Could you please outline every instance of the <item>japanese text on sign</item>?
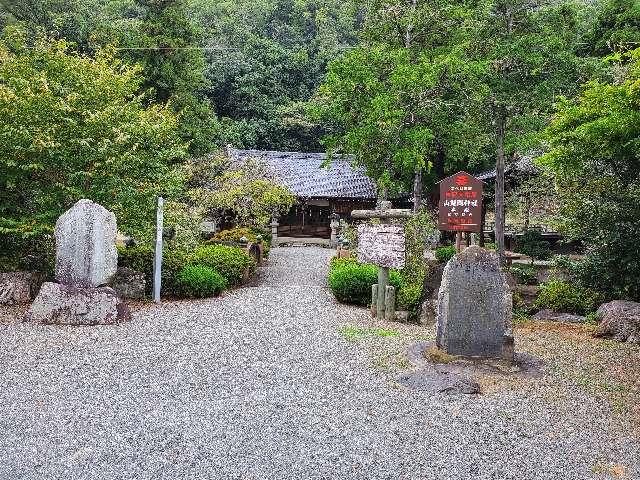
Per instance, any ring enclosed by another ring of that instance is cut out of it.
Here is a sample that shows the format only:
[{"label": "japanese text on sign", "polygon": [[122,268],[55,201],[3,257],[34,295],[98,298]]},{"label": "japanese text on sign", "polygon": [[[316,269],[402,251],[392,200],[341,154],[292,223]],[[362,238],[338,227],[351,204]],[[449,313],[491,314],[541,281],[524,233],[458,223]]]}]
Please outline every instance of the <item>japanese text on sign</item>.
[{"label": "japanese text on sign", "polygon": [[444,179],[440,183],[439,222],[439,229],[447,231],[458,231],[481,232],[482,208],[482,195],[483,185],[481,181],[465,172],[461,172]]},{"label": "japanese text on sign", "polygon": [[403,268],[405,263],[405,237],[403,227],[398,225],[373,225],[361,224],[358,228],[358,261],[361,263],[368,263],[389,268]]}]

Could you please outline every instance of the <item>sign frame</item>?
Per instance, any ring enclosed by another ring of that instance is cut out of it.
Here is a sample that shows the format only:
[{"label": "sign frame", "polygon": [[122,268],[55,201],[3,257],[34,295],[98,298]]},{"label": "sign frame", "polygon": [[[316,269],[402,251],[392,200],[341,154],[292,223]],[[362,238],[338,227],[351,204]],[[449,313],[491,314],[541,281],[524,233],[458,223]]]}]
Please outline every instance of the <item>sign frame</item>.
[{"label": "sign frame", "polygon": [[444,231],[482,233],[483,188],[485,183],[465,171],[461,171],[444,179],[439,182],[440,196],[438,207],[438,229]]}]

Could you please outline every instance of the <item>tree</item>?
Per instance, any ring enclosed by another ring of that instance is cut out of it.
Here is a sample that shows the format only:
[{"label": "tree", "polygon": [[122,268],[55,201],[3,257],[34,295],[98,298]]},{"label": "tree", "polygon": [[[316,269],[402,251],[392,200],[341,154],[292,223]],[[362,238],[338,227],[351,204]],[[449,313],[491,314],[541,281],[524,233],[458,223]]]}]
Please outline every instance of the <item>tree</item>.
[{"label": "tree", "polygon": [[320,118],[337,123],[342,129],[324,139],[329,152],[353,153],[358,163],[366,166],[369,175],[378,181],[382,198],[390,191],[414,189],[414,205],[418,209],[425,175],[434,167],[436,175],[429,177],[432,183],[444,177],[448,165],[472,165],[483,145],[478,124],[464,114],[475,93],[472,87],[477,77],[474,64],[466,61],[466,25],[470,12],[463,2],[387,0],[370,2],[360,45],[330,64],[326,80],[317,93],[315,114]]},{"label": "tree", "polygon": [[537,144],[537,133],[543,128],[555,96],[567,92],[571,93],[578,79],[577,61],[574,55],[577,23],[575,12],[569,5],[563,4],[556,7],[553,3],[542,0],[489,0],[481,5],[478,11],[477,24],[471,56],[484,67],[485,100],[481,109],[488,115],[487,122],[492,127],[495,144],[496,172],[495,213],[497,254],[504,264],[504,232],[505,222],[504,199],[504,174],[507,155],[516,151],[525,152]]},{"label": "tree", "polygon": [[309,122],[302,106],[313,94],[324,77],[327,63],[357,41],[356,32],[358,20],[354,3],[334,0],[241,0],[233,2],[223,1],[197,0],[192,3],[190,13],[203,30],[207,49],[207,78],[211,86],[207,93],[225,127],[224,135],[227,142],[240,147],[279,150],[316,151],[320,149],[319,139],[325,134],[327,125]]},{"label": "tree", "polygon": [[640,92],[637,87],[640,80],[640,49],[636,49],[619,58],[626,64],[624,78],[618,83],[595,81],[589,82],[575,99],[561,99],[557,106],[556,116],[547,131],[550,149],[539,161],[554,174],[560,203],[560,220],[563,231],[572,238],[583,240],[587,247],[587,258],[581,267],[581,279],[588,286],[607,293],[611,296],[640,300],[640,242],[640,203],[637,196],[640,186]]},{"label": "tree", "polygon": [[226,156],[215,154],[191,161],[187,166],[189,190],[187,194],[193,204],[204,210],[205,217],[221,220],[233,221],[238,226],[262,228],[266,227],[273,217],[278,217],[287,213],[295,202],[295,197],[290,190],[277,184],[265,165],[256,160],[241,164],[233,164]]},{"label": "tree", "polygon": [[584,44],[580,50],[589,55],[603,57],[616,52],[620,53],[637,48],[640,43],[640,4],[635,0],[607,0],[597,14],[596,20],[592,28],[586,36]]},{"label": "tree", "polygon": [[0,235],[4,243],[19,246],[21,241],[43,236],[51,232],[57,217],[79,199],[88,197],[116,213],[120,230],[133,235],[151,230],[156,195],[162,194],[170,198],[181,190],[182,181],[169,164],[184,157],[186,152],[177,135],[177,119],[165,105],[146,106],[148,99],[138,94],[142,80],[139,68],[127,66],[115,58],[112,50],[101,51],[94,58],[68,52],[68,44],[63,41],[39,40],[33,48],[24,48],[24,36],[7,32],[0,44],[0,193]]},{"label": "tree", "polygon": [[195,23],[188,18],[187,0],[123,0],[109,2],[105,15],[106,19],[97,25],[91,37],[93,44],[100,46],[116,44],[119,56],[128,62],[142,66],[144,79],[142,90],[151,90],[155,101],[161,103],[169,102],[172,109],[181,117],[178,124],[181,137],[189,144],[189,152],[196,157],[212,151],[221,140],[220,126],[206,93],[208,83],[205,77],[205,60],[202,33]]}]

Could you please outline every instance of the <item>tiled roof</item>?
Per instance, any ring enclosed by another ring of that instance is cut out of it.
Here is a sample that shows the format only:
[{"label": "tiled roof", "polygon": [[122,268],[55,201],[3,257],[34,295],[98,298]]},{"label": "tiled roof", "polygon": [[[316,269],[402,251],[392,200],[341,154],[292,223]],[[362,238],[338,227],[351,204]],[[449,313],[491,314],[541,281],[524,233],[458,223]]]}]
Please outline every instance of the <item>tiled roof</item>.
[{"label": "tiled roof", "polygon": [[364,169],[352,166],[352,156],[334,156],[330,165],[323,167],[326,157],[325,153],[307,153],[249,150],[240,150],[227,147],[227,153],[232,160],[239,161],[255,159],[265,164],[268,169],[272,172],[277,182],[288,188],[298,197],[313,198],[359,198],[372,199],[377,197],[376,185],[365,173]]},{"label": "tiled roof", "polygon": [[[514,174],[537,175],[540,171],[533,161],[533,156],[522,156],[515,161],[514,163],[506,165],[505,170],[505,175]],[[477,178],[483,181],[492,180],[496,178],[496,171],[495,169],[487,171],[474,175]]]}]

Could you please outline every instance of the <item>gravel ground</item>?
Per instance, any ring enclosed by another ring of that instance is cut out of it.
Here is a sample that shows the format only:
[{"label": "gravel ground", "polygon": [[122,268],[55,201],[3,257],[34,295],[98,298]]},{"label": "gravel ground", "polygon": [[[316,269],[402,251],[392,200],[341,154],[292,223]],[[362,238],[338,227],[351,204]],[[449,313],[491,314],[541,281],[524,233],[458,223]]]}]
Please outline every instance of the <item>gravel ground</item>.
[{"label": "gravel ground", "polygon": [[373,326],[365,310],[336,304],[325,287],[326,267],[331,251],[322,248],[274,248],[269,267],[262,269],[258,286],[236,290],[216,299],[137,308],[132,322],[121,326],[72,328],[19,324],[0,325],[0,479],[352,479],[541,479],[640,478],[640,447],[631,430],[620,424],[610,406],[587,393],[558,382],[551,374],[510,387],[501,385],[480,396],[431,395],[399,386],[394,376],[403,363],[379,364],[369,346],[384,340],[397,347],[432,333],[416,327],[397,326],[398,335],[382,338],[374,332],[362,341],[344,335],[345,325]]}]

